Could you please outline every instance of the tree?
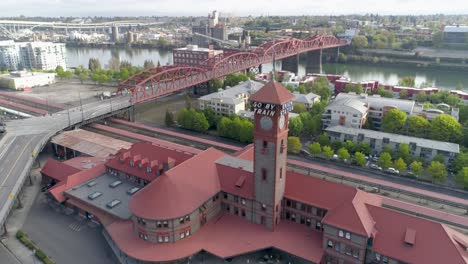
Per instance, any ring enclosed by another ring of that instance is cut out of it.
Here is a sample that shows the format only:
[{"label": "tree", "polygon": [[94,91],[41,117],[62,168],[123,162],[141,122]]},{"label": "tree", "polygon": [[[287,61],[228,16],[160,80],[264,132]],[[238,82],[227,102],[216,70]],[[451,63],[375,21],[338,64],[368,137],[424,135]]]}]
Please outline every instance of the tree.
[{"label": "tree", "polygon": [[79,78],[80,81],[83,85],[83,83],[87,78],[88,80],[89,75],[90,74],[86,71],[84,71],[80,73]]},{"label": "tree", "polygon": [[465,188],[463,189],[468,189],[468,167],[463,167],[456,175],[455,180],[456,182],[459,186]]},{"label": "tree", "polygon": [[321,147],[320,143],[316,142],[315,142],[311,144],[310,143],[309,149],[310,153],[312,154],[310,155],[316,156],[320,154],[321,152]]},{"label": "tree", "polygon": [[356,150],[356,146],[354,142],[350,140],[346,140],[343,144],[343,147],[348,150],[349,153],[354,153]]},{"label": "tree", "polygon": [[205,132],[209,128],[209,124],[206,118],[203,114],[203,113],[195,111],[194,109],[183,109],[179,114],[177,120],[178,124],[182,127],[186,129],[193,130],[199,132]]},{"label": "tree", "polygon": [[[332,93],[329,86],[329,82],[327,78],[325,77],[320,77],[316,79],[315,79],[311,86],[311,92],[312,92],[320,96],[322,101],[327,102],[331,96]],[[308,83],[306,83],[306,86],[310,84]]]},{"label": "tree", "polygon": [[452,165],[452,167],[455,172],[459,172],[461,170],[465,167],[468,167],[468,152],[462,152],[457,155]]},{"label": "tree", "polygon": [[213,78],[215,79],[211,79],[208,83],[208,85],[210,93],[216,92],[220,89],[223,88],[223,80],[222,80],[218,78]]},{"label": "tree", "polygon": [[453,94],[448,94],[444,101],[444,103],[445,103],[451,106],[457,106],[460,102],[461,101],[459,97]]},{"label": "tree", "polygon": [[408,91],[404,89],[402,90],[400,90],[399,94],[399,98],[402,99],[408,99]]},{"label": "tree", "polygon": [[411,157],[409,144],[403,143],[401,143],[399,144],[398,157],[401,158],[407,163],[411,162]]},{"label": "tree", "polygon": [[355,92],[353,93],[359,94],[364,93],[364,90],[362,85],[360,84],[348,83],[345,88],[344,91],[346,93],[351,92]]},{"label": "tree", "polygon": [[299,138],[298,137],[294,137],[290,136],[289,138],[288,136],[288,152],[296,154],[299,153],[302,147],[302,145]]},{"label": "tree", "polygon": [[322,150],[322,152],[323,156],[327,159],[331,159],[333,157],[334,153],[333,149],[329,146],[324,146]]},{"label": "tree", "polygon": [[445,114],[441,114],[436,117],[430,124],[431,131],[430,134],[431,139],[435,140],[452,142],[457,143],[461,142],[463,134],[461,125],[453,116]]},{"label": "tree", "polygon": [[124,68],[120,70],[119,79],[123,81],[123,80],[127,80],[130,76],[130,74],[127,68]]},{"label": "tree", "polygon": [[225,78],[223,86],[225,87],[230,86],[228,87],[233,87],[240,83],[242,81],[246,81],[249,79],[247,75],[241,73],[237,74],[231,73],[233,74],[228,74]]},{"label": "tree", "polygon": [[[393,93],[391,91],[387,90],[382,86],[379,86],[376,91],[376,94],[380,95],[382,97],[389,98],[393,98]],[[401,90],[404,91],[406,90]]]},{"label": "tree", "polygon": [[55,72],[58,74],[62,72],[64,72],[64,68],[63,67],[59,65],[59,66],[56,67]]},{"label": "tree", "polygon": [[120,67],[121,63],[119,58],[117,57],[111,57],[108,63],[108,68],[111,70],[115,71],[119,71],[120,69]]},{"label": "tree", "polygon": [[406,113],[398,109],[391,109],[391,110],[385,113],[382,122],[382,129],[384,132],[395,133],[399,132],[402,129],[406,122],[407,117]]},{"label": "tree", "polygon": [[65,71],[63,74],[63,78],[70,79],[73,77],[73,72],[68,70],[69,71]]},{"label": "tree", "polygon": [[252,122],[250,120],[246,119],[242,119],[240,120],[240,124],[239,141],[242,143],[251,143],[253,140],[253,134],[254,126]]},{"label": "tree", "polygon": [[415,116],[410,117],[408,120],[408,134],[415,137],[427,137],[428,134],[430,130],[430,124],[428,120],[423,117],[415,115]]},{"label": "tree", "polygon": [[313,116],[308,112],[304,112],[299,115],[299,117],[304,125],[303,132],[307,135],[314,136],[319,134],[321,132],[322,126],[321,115]]},{"label": "tree", "polygon": [[192,108],[192,103],[191,98],[189,94],[188,93],[185,97],[185,108],[190,109]]},{"label": "tree", "polygon": [[339,159],[343,161],[345,161],[349,159],[350,157],[350,155],[347,149],[343,147],[339,149],[337,153]]},{"label": "tree", "polygon": [[398,81],[398,85],[400,86],[409,87],[415,87],[415,77],[409,76],[405,76],[407,77],[404,77]]},{"label": "tree", "polygon": [[422,162],[418,161],[413,161],[410,165],[411,172],[415,175],[421,175],[423,171],[423,167]]},{"label": "tree", "polygon": [[298,136],[302,133],[304,126],[302,122],[301,118],[297,117],[293,118],[290,118],[289,121],[289,133],[287,133],[291,136]]},{"label": "tree", "polygon": [[357,35],[359,36],[354,37],[351,43],[353,47],[358,48],[356,49],[365,48],[368,46],[368,41],[367,37],[362,35]]},{"label": "tree", "polygon": [[148,69],[155,68],[155,66],[152,60],[145,60],[143,65],[144,69]]},{"label": "tree", "polygon": [[437,161],[431,161],[429,165],[426,170],[428,174],[432,177],[434,181],[440,182],[444,182],[446,178],[447,170],[446,172],[445,164],[441,163]]},{"label": "tree", "polygon": [[417,102],[422,103],[426,101],[427,100],[427,96],[425,92],[422,91],[418,93],[416,100]]},{"label": "tree", "polygon": [[357,165],[363,167],[366,163],[366,159],[364,154],[360,152],[356,152],[354,156],[355,161]]},{"label": "tree", "polygon": [[365,142],[364,143],[363,141],[359,143],[356,148],[356,151],[363,153],[361,154],[369,155],[371,150],[371,148],[369,144]]},{"label": "tree", "polygon": [[88,65],[88,69],[92,72],[93,72],[97,71],[101,69],[101,64],[99,60],[100,59],[94,58],[90,58],[89,61]]},{"label": "tree", "polygon": [[319,136],[318,141],[322,147],[323,146],[330,145],[330,140],[327,134],[326,133],[325,131],[324,133],[323,133]]},{"label": "tree", "polygon": [[378,165],[384,169],[387,169],[392,166],[392,157],[389,153],[385,152],[383,152],[379,157],[377,163]]},{"label": "tree", "polygon": [[438,154],[436,155],[435,155],[431,161],[435,161],[445,164],[445,158],[442,154]]},{"label": "tree", "polygon": [[168,110],[170,109],[166,109],[165,120],[165,125],[168,127],[172,126],[173,124],[174,126],[174,118],[173,113]]},{"label": "tree", "polygon": [[163,37],[159,37],[157,45],[160,48],[168,48],[170,45],[169,41],[167,39]]},{"label": "tree", "polygon": [[305,104],[298,103],[294,103],[293,106],[293,110],[292,112],[299,114],[305,112],[307,112],[307,108],[303,105]]},{"label": "tree", "polygon": [[437,30],[439,31],[435,31],[432,35],[432,38],[433,46],[437,48],[438,48],[442,47],[443,41],[443,32],[441,30]]},{"label": "tree", "polygon": [[394,161],[393,167],[399,171],[400,171],[400,173],[406,170],[407,168],[407,164],[402,158],[398,158],[398,159]]},{"label": "tree", "polygon": [[203,114],[204,114],[209,124],[210,129],[211,128],[216,126],[217,117],[216,114],[212,108],[209,107],[203,110]]}]

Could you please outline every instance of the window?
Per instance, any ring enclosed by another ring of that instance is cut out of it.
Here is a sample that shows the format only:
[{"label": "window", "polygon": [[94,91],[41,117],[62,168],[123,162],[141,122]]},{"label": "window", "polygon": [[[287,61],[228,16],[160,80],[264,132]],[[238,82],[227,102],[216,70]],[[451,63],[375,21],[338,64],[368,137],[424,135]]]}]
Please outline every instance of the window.
[{"label": "window", "polygon": [[145,240],[149,239],[148,238],[147,234],[141,233],[140,231],[139,236],[139,237]]},{"label": "window", "polygon": [[163,237],[162,236],[158,236],[158,242],[162,243],[163,241]]},{"label": "window", "polygon": [[389,142],[389,138],[385,138],[384,136],[383,141],[383,143],[386,144],[390,143]]},{"label": "window", "polygon": [[292,213],[291,216],[291,220],[294,221],[296,220],[296,216],[295,213]]},{"label": "window", "polygon": [[333,248],[333,241],[329,240],[328,240],[327,245],[328,248]]},{"label": "window", "polygon": [[261,223],[262,225],[266,225],[266,217],[265,216],[261,216]]},{"label": "window", "polygon": [[279,205],[277,203],[275,211],[278,212],[279,210]]},{"label": "window", "polygon": [[161,228],[162,226],[161,222],[159,220],[157,223],[157,228]]},{"label": "window", "polygon": [[318,222],[317,220],[316,225],[316,229],[319,230],[321,229],[321,222]]},{"label": "window", "polygon": [[284,151],[284,141],[282,138],[280,146],[280,153],[283,153]]},{"label": "window", "polygon": [[242,198],[241,200],[241,204],[244,205],[246,205],[246,200]]},{"label": "window", "polygon": [[164,242],[169,242],[169,236],[166,235],[164,238]]},{"label": "window", "polygon": [[152,171],[151,167],[149,166],[146,167],[146,172],[149,173],[153,172]]},{"label": "window", "polygon": [[186,215],[188,216],[185,216],[185,221],[188,222],[190,221],[190,215]]},{"label": "window", "polygon": [[382,258],[382,262],[384,263],[388,263],[388,257],[384,256]]},{"label": "window", "polygon": [[354,258],[359,258],[359,251],[360,250],[356,249],[352,251],[354,252],[352,254]]},{"label": "window", "polygon": [[223,192],[224,199],[228,199],[228,194],[225,192]]},{"label": "window", "polygon": [[136,187],[133,187],[127,190],[127,194],[132,195],[137,192],[140,188]]},{"label": "window", "polygon": [[265,181],[267,180],[267,173],[266,169],[262,168],[261,173],[262,171],[262,180]]},{"label": "window", "polygon": [[345,248],[345,254],[350,256],[351,254],[351,248],[347,246]]},{"label": "window", "polygon": [[281,167],[279,173],[280,179],[282,179],[283,170]]},{"label": "window", "polygon": [[134,162],[132,161],[130,161],[130,166],[133,167],[134,167]]},{"label": "window", "polygon": [[185,220],[184,222],[184,217],[181,217],[179,220],[180,224],[184,224]]},{"label": "window", "polygon": [[238,207],[234,207],[234,213],[235,215],[239,215],[239,211]]},{"label": "window", "polygon": [[226,211],[230,212],[228,211],[230,211],[230,207],[229,204],[226,204]]},{"label": "window", "polygon": [[262,204],[261,209],[262,207],[262,211],[266,211],[266,204]]},{"label": "window", "polygon": [[263,141],[263,148],[267,148],[268,144],[268,142],[267,141]]},{"label": "window", "polygon": [[348,239],[351,239],[351,234],[348,232],[347,231],[345,235],[346,239],[350,240]]},{"label": "window", "polygon": [[164,220],[163,225],[165,228],[168,228],[168,223],[169,222],[165,221]]},{"label": "window", "polygon": [[302,203],[301,204],[301,211],[306,211],[306,205]]},{"label": "window", "polygon": [[180,237],[182,240],[185,236],[185,233],[183,232],[181,234],[180,232]]},{"label": "window", "polygon": [[246,212],[243,208],[241,211],[241,215],[242,217],[246,217]]},{"label": "window", "polygon": [[239,197],[238,196],[234,196],[234,201],[237,203],[239,203]]},{"label": "window", "polygon": [[114,188],[122,184],[122,181],[118,180],[116,181],[115,181],[109,184],[109,187]]},{"label": "window", "polygon": [[286,200],[286,205],[287,207],[291,207],[291,201],[290,200]]},{"label": "window", "polygon": [[340,237],[344,237],[344,232],[341,230],[338,231],[338,236]]},{"label": "window", "polygon": [[335,246],[335,251],[339,252],[340,250],[340,243],[336,243]]},{"label": "window", "polygon": [[189,236],[190,234],[190,230],[187,230],[185,233],[186,236]]},{"label": "window", "polygon": [[142,218],[137,218],[137,222],[141,225],[146,225],[146,220]]},{"label": "window", "polygon": [[380,261],[381,259],[381,255],[379,253],[375,253],[375,257],[377,261]]}]

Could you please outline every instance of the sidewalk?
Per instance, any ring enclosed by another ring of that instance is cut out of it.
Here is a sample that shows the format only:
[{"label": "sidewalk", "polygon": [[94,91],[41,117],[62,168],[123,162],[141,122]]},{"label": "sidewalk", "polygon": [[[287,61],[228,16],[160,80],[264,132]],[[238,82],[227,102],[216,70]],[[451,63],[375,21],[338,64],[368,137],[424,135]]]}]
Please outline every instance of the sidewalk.
[{"label": "sidewalk", "polygon": [[[7,233],[3,235],[1,239],[0,250],[6,252],[10,253],[16,257],[17,263],[30,264],[42,263],[33,253],[16,238],[16,232],[20,229],[22,229],[31,208],[41,188],[40,184],[41,180],[40,169],[36,165],[31,172],[32,185],[31,186],[28,177],[26,180],[22,191],[20,195],[21,199],[22,208],[14,209],[11,212],[6,222]],[[51,154],[41,154],[38,158],[42,167]],[[0,258],[0,263],[4,263],[4,260]],[[15,263],[7,260],[6,263]],[[17,206],[18,202],[14,205]]]}]

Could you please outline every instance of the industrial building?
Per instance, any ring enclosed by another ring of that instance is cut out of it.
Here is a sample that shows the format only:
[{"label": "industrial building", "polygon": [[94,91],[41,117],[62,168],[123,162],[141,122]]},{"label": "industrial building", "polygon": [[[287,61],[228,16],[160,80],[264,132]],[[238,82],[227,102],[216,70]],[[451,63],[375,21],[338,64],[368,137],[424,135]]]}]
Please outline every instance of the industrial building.
[{"label": "industrial building", "polygon": [[0,41],[0,66],[2,66],[9,70],[16,70],[25,68],[27,69],[50,70],[55,70],[57,66],[61,66],[65,71],[67,67],[65,44],[63,43],[41,42],[24,42],[4,41]]},{"label": "industrial building", "polygon": [[55,77],[55,73],[28,72],[25,71],[20,71],[16,72],[12,72],[7,74],[0,75],[0,88],[6,88],[16,90],[21,90],[34,87],[48,85],[56,82],[56,78]]},{"label": "industrial building", "polygon": [[468,44],[468,26],[464,25],[451,25],[449,26],[445,26],[444,28],[443,35],[443,39],[445,44]]},{"label": "industrial building", "polygon": [[[196,25],[192,27],[192,33],[196,33],[220,40],[228,40],[227,34],[227,30],[225,24],[219,22],[219,11],[213,11],[210,15],[209,13],[206,21],[200,21],[200,25]],[[192,44],[204,47],[206,47],[210,44],[210,40],[208,38],[194,34],[192,37]]]},{"label": "industrial building", "polygon": [[202,62],[203,62],[219,54],[221,54],[224,52],[221,50],[215,50],[211,48],[202,48],[195,45],[188,45],[183,48],[177,48],[173,50],[173,61],[174,65],[196,66],[200,66]]},{"label": "industrial building", "polygon": [[102,224],[104,236],[120,263],[188,263],[191,257],[203,252],[217,258],[219,262],[266,249],[271,249],[291,263],[327,263],[385,263],[466,264],[468,259],[468,237],[442,224],[405,214],[383,207],[383,198],[352,187],[319,179],[287,170],[287,154],[288,118],[294,96],[277,82],[269,82],[249,98],[254,110],[254,143],[234,154],[227,154],[213,148],[194,154],[147,143],[136,143],[128,150],[123,149],[106,162],[78,172],[56,166],[57,183],[47,191],[55,202],[61,203],[82,216]]}]

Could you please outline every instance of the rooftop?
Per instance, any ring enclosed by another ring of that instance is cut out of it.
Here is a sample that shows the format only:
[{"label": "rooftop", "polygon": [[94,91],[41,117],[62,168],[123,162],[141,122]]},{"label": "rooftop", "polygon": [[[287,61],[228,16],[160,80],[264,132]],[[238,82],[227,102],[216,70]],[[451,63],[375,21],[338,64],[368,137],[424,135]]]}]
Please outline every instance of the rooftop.
[{"label": "rooftop", "polygon": [[333,132],[340,133],[357,136],[357,135],[362,134],[366,137],[382,140],[384,138],[388,138],[391,142],[404,143],[409,144],[414,143],[421,147],[430,148],[442,151],[453,153],[459,153],[459,144],[452,143],[448,142],[438,141],[408,136],[377,131],[366,129],[362,129],[349,127],[339,126],[333,126],[326,128],[326,132]]},{"label": "rooftop", "polygon": [[365,102],[362,102],[358,100],[350,98],[337,98],[326,108],[336,108],[342,110],[344,106],[345,107],[351,108],[359,112],[363,115],[367,113],[368,109],[368,108]]},{"label": "rooftop", "polygon": [[218,99],[229,102],[234,103],[238,103],[243,99],[239,96],[243,94],[249,96],[253,94],[259,90],[264,84],[259,82],[248,80],[237,85],[233,87],[217,92],[213,93],[200,97],[200,100],[210,101],[213,99]]},{"label": "rooftop", "polygon": [[[119,180],[117,176],[105,173],[97,178],[94,178],[79,185],[73,187],[65,192],[66,196],[69,196],[79,200],[84,203],[93,206],[102,210],[121,219],[129,219],[132,215],[129,209],[128,204],[133,195],[126,192],[135,187],[141,188],[138,186],[128,181],[123,180]],[[111,209],[109,203],[113,201],[118,201],[120,202]],[[101,194],[92,200],[89,195],[97,194]],[[117,186],[110,186],[114,182]],[[117,185],[117,181],[121,183]]]},{"label": "rooftop", "polygon": [[292,93],[279,83],[275,81],[270,81],[263,86],[260,90],[250,97],[250,101],[274,104],[279,105],[292,101],[294,99],[294,95]]},{"label": "rooftop", "polygon": [[468,26],[464,25],[453,25],[449,26],[445,26],[444,31],[444,32],[457,33],[468,33]]},{"label": "rooftop", "polygon": [[91,156],[103,158],[116,154],[121,148],[127,149],[131,147],[131,143],[117,139],[112,138],[104,135],[80,129],[74,129],[76,130],[66,131],[52,138],[51,142],[53,143]]},{"label": "rooftop", "polygon": [[317,98],[320,99],[320,96],[316,94],[312,93],[305,94],[301,94],[297,92],[294,92],[293,94],[295,98],[294,99],[293,101],[297,103],[308,104],[313,104],[315,99]]},{"label": "rooftop", "polygon": [[50,158],[49,158],[41,170],[41,173],[58,181],[65,181],[67,177],[71,175],[81,170],[75,167],[65,163],[63,163],[54,159]]},{"label": "rooftop", "polygon": [[187,257],[204,250],[221,258],[227,258],[273,247],[314,263],[319,263],[323,255],[322,240],[321,233],[309,228],[304,225],[295,224],[287,221],[282,221],[273,232],[261,225],[252,223],[240,217],[227,214],[223,214],[215,217],[198,231],[189,237],[175,243],[170,243],[158,244],[144,241],[134,234],[132,223],[130,221],[122,222],[116,222],[106,228],[114,241],[123,252],[130,256],[144,261],[153,262],[162,262]]},{"label": "rooftop", "polygon": [[381,97],[380,95],[375,95],[369,96],[366,94],[358,94],[351,92],[349,93],[342,93],[338,94],[332,104],[336,101],[343,99],[352,99],[357,100],[364,103],[368,103],[371,108],[394,107],[408,113],[412,113],[415,103],[414,101],[408,100]]}]

